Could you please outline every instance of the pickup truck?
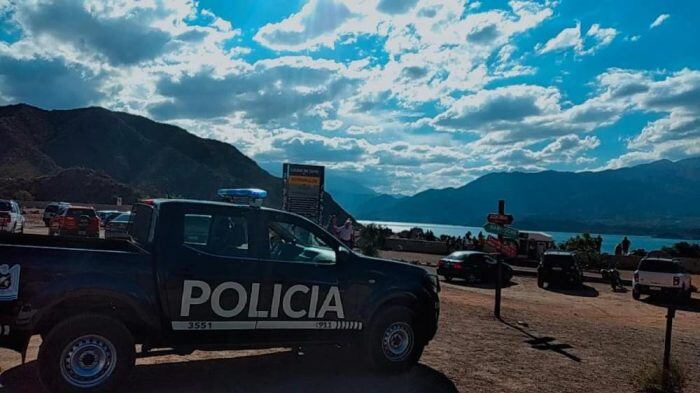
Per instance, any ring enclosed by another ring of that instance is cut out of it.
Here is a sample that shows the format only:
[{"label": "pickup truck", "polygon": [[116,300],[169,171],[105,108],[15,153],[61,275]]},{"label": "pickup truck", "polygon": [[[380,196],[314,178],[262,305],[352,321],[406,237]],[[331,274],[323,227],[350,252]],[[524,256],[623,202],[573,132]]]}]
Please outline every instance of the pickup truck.
[{"label": "pickup truck", "polygon": [[0,237],[0,346],[24,353],[32,335],[40,334],[43,340],[38,355],[39,379],[52,391],[85,392],[112,390],[119,387],[135,364],[135,344],[141,344],[140,357],[170,353],[186,355],[195,350],[284,347],[297,348],[322,344],[347,347],[378,370],[403,371],[417,363],[424,348],[436,333],[439,310],[439,283],[436,276],[417,266],[367,257],[353,252],[322,228],[301,216],[273,209],[223,202],[184,200],[151,200],[133,205],[129,241],[8,234]]},{"label": "pickup truck", "polygon": [[674,296],[681,301],[686,302],[690,300],[692,294],[693,288],[690,275],[677,260],[668,258],[652,257],[646,257],[641,260],[638,267],[633,276],[633,288],[632,295],[635,300],[639,300],[642,294],[654,295],[659,294],[665,294]]}]

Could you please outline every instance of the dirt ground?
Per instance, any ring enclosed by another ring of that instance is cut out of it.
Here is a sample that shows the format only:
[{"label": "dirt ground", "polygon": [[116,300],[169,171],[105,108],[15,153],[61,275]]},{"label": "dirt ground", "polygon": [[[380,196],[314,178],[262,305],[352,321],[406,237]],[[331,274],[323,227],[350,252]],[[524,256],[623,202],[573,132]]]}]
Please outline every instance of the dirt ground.
[{"label": "dirt ground", "polygon": [[[533,278],[517,277],[503,293],[503,321],[492,318],[493,288],[443,283],[440,324],[437,336],[426,349],[420,365],[405,375],[378,375],[365,371],[360,360],[338,355],[333,351],[312,351],[302,356],[286,350],[211,352],[197,352],[186,357],[166,356],[138,360],[133,377],[123,391],[136,392],[363,392],[604,392],[634,392],[633,375],[642,365],[662,359],[666,309],[643,302],[632,301],[630,293],[612,293],[605,284],[591,284],[582,291],[574,292],[541,290]],[[689,378],[687,392],[700,392],[700,299],[695,297],[688,311],[678,311],[674,324],[673,355],[686,369]],[[36,353],[41,340],[33,338],[26,365],[21,365],[19,354],[0,349],[1,382],[6,392],[42,392],[36,378]]]}]

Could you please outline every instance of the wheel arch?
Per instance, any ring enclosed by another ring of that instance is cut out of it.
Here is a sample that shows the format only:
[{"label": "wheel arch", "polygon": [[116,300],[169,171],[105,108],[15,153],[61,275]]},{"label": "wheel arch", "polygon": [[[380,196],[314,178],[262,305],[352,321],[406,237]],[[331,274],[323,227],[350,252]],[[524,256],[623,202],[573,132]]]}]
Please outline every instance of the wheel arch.
[{"label": "wheel arch", "polygon": [[63,320],[82,314],[97,314],[112,317],[122,322],[136,338],[142,338],[147,336],[157,329],[158,325],[153,316],[148,314],[141,305],[129,297],[117,292],[103,289],[86,289],[73,291],[43,308],[41,312],[36,315],[33,330],[38,333],[44,335]]},{"label": "wheel arch", "polygon": [[416,326],[418,337],[420,337],[426,342],[432,338],[431,327],[435,322],[435,315],[432,309],[432,305],[428,300],[427,294],[416,294],[412,292],[397,292],[388,295],[376,303],[369,314],[368,319],[368,326],[372,326],[372,324],[381,311],[393,306],[406,307],[415,313],[417,322]]}]

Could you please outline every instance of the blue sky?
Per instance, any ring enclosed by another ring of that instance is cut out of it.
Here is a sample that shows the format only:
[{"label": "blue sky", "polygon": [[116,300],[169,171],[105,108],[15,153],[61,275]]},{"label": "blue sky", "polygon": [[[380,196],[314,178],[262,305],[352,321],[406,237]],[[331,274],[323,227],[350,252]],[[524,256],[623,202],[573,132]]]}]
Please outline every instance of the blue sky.
[{"label": "blue sky", "polygon": [[622,167],[665,158],[674,160],[700,155],[700,1],[520,1],[402,0],[138,1],[29,0],[20,2],[0,0],[0,104],[24,102],[51,110],[95,105],[133,113],[180,126],[201,136],[229,142],[274,172],[285,161],[323,164],[335,174],[382,192],[410,194],[429,188],[456,187],[492,171],[593,170]]}]

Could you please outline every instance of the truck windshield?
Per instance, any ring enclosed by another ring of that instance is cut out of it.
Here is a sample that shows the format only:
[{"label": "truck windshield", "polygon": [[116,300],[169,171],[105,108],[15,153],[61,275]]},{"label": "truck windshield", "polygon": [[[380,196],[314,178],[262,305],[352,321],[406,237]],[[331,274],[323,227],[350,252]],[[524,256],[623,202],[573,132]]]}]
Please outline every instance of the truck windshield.
[{"label": "truck windshield", "polygon": [[643,271],[651,272],[670,273],[682,273],[683,269],[681,265],[675,262],[671,261],[650,259],[641,260],[638,270]]}]

